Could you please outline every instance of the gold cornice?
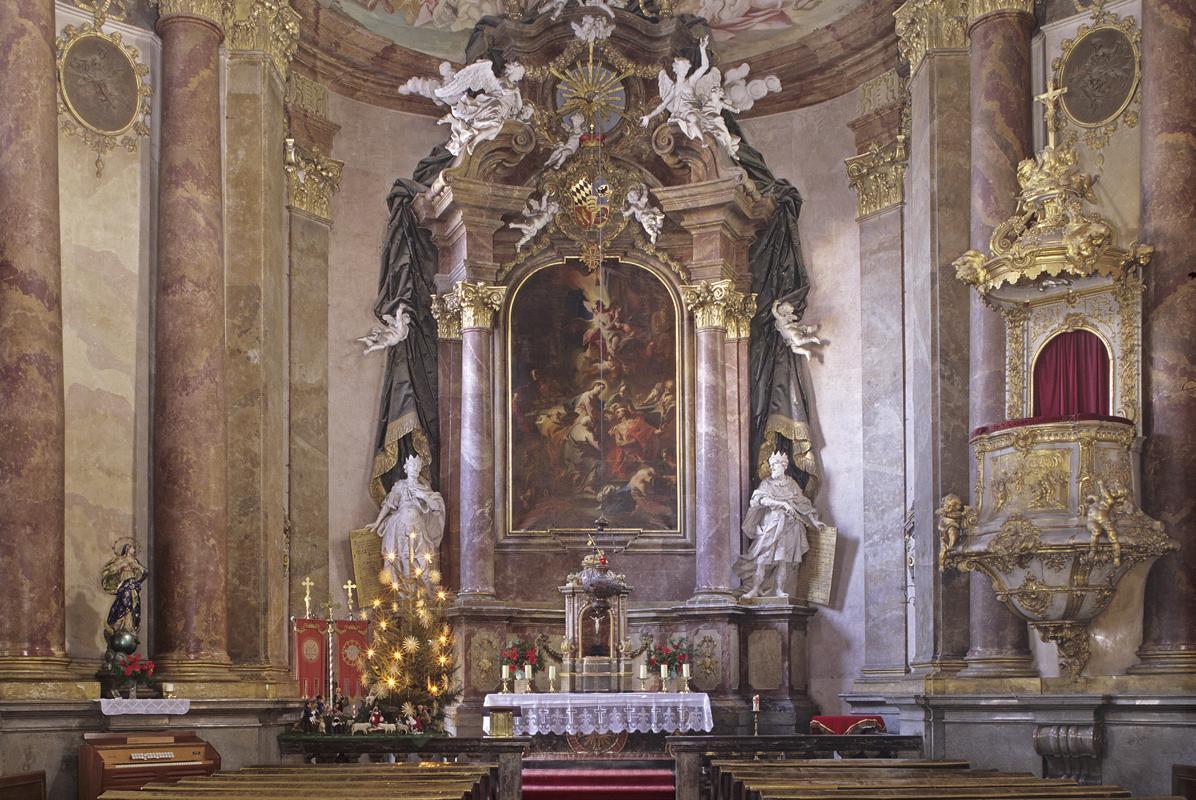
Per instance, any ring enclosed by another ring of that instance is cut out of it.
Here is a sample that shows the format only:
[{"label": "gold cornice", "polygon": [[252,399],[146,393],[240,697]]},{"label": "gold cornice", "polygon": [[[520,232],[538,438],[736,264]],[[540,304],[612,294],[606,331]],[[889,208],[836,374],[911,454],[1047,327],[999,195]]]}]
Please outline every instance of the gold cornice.
[{"label": "gold cornice", "polygon": [[886,209],[900,205],[904,199],[903,185],[907,155],[904,136],[898,135],[894,141],[884,146],[873,144],[866,153],[845,159],[849,185],[857,192],[857,220]]},{"label": "gold cornice", "polygon": [[858,96],[858,116],[862,117],[895,106],[899,106],[905,102],[905,87],[895,69],[891,69],[865,82],[860,85]]},{"label": "gold cornice", "polygon": [[454,290],[443,294],[432,295],[430,310],[437,324],[438,338],[442,340],[452,340],[459,341],[461,337],[461,309],[459,296]]},{"label": "gold cornice", "polygon": [[728,279],[716,281],[702,281],[696,284],[681,286],[682,298],[688,310],[693,312],[697,329],[720,329],[725,331],[734,324],[734,332],[738,335],[738,325],[737,320],[745,304],[745,294],[736,290],[732,281]]},{"label": "gold cornice", "polygon": [[968,0],[968,20],[969,26],[985,16],[997,13],[1017,13],[1033,15],[1034,11],[1034,0]]},{"label": "gold cornice", "polygon": [[318,150],[310,150],[294,144],[293,140],[288,140],[286,166],[289,206],[313,215],[328,222],[332,222],[331,207],[332,195],[340,188],[344,162],[322,155]]},{"label": "gold cornice", "polygon": [[288,81],[286,102],[291,108],[300,110],[311,116],[323,119],[328,119],[328,90],[326,86],[298,72],[291,72]]},{"label": "gold cornice", "polygon": [[228,49],[235,51],[261,52],[267,54],[281,78],[286,78],[299,38],[299,14],[291,8],[289,0],[243,0],[237,3],[236,18],[232,23]]},{"label": "gold cornice", "polygon": [[909,63],[911,75],[916,72],[928,52],[938,50],[966,49],[967,0],[908,0],[894,12],[900,56]]},{"label": "gold cornice", "polygon": [[175,15],[194,17],[202,19],[212,23],[227,33],[231,25],[234,15],[233,0],[151,0],[151,4],[158,6],[160,17]]},{"label": "gold cornice", "polygon": [[479,282],[460,281],[455,284],[454,291],[460,310],[460,326],[462,331],[469,329],[482,329],[489,330],[493,325],[494,316],[501,307],[507,291],[507,286],[495,286]]}]

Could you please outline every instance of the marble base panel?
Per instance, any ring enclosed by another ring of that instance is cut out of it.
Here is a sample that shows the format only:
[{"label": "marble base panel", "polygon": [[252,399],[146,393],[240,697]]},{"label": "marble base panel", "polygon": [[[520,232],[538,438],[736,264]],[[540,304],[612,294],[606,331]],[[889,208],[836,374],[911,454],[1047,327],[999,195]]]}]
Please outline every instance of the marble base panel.
[{"label": "marble base panel", "polygon": [[47,776],[47,797],[68,798],[77,796],[78,754],[85,733],[109,732],[114,733],[192,731],[213,745],[220,754],[223,769],[235,769],[252,764],[273,763],[280,761],[277,738],[299,715],[299,706],[293,701],[235,700],[193,700],[188,714],[175,717],[141,716],[103,716],[98,700],[80,702],[0,702],[0,763],[5,774],[44,770]]}]

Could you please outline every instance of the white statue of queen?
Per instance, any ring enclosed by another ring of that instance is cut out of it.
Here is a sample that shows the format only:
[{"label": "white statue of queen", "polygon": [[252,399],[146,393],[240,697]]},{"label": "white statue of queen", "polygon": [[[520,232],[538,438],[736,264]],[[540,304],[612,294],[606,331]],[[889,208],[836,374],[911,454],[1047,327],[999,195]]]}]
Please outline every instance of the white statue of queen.
[{"label": "white statue of queen", "polygon": [[764,594],[771,584],[771,595],[777,597],[785,596],[786,583],[809,548],[807,529],[828,527],[819,518],[813,505],[793,478],[785,473],[790,459],[784,453],[776,452],[769,458],[770,477],[764,479],[753,493],[741,528],[751,543],[750,551],[736,562],[734,570],[747,589],[741,599],[749,600]]},{"label": "white statue of queen", "polygon": [[406,459],[404,466],[406,477],[394,484],[383,502],[376,520],[365,527],[374,531],[382,538],[383,577],[391,583],[397,579],[396,570],[404,574],[410,574],[417,558],[423,559],[423,566],[427,569],[429,561],[437,557],[445,526],[445,504],[442,496],[431,488],[420,476],[425,463],[421,456],[414,454]]}]

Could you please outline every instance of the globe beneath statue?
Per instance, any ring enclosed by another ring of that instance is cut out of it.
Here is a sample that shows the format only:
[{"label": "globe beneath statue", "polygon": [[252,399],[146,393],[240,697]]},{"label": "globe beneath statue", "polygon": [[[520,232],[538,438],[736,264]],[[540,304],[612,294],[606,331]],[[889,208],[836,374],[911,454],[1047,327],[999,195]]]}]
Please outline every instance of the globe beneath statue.
[{"label": "globe beneath statue", "polygon": [[136,634],[130,631],[116,631],[109,638],[109,648],[115,652],[131,655],[135,652],[139,644],[139,639]]}]

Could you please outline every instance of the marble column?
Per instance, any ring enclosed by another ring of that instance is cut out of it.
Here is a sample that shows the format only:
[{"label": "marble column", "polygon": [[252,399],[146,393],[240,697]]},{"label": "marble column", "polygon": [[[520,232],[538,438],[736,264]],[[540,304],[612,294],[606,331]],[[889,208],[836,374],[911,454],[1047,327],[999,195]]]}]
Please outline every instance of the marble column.
[{"label": "marble column", "polygon": [[685,305],[694,313],[696,346],[695,369],[695,437],[696,511],[695,515],[696,575],[695,598],[723,601],[732,596],[735,580],[732,572],[733,552],[731,517],[728,513],[730,498],[728,451],[726,366],[727,329],[729,318],[736,314],[743,304],[743,294],[735,290],[732,280],[703,281],[681,289]]},{"label": "marble column", "polygon": [[[1030,39],[1033,23],[1033,0],[971,0],[969,24],[971,88],[971,202],[970,247],[986,253],[993,229],[1014,213],[1019,189],[1016,177],[1017,164],[1031,153],[1031,106]],[[997,600],[989,578],[975,571],[969,577],[970,643],[964,675],[1023,676],[1034,675],[1026,625]],[[1005,419],[1005,327],[1000,314],[984,305],[978,293],[970,292],[969,429]],[[975,484],[975,462],[970,459],[971,485]]]},{"label": "marble column", "polygon": [[488,600],[495,596],[494,565],[496,535],[492,369],[493,363],[493,322],[505,298],[506,287],[462,281],[456,284],[455,291],[461,314],[461,382],[460,499],[461,519],[459,596]]},{"label": "marble column", "polygon": [[452,587],[460,586],[461,548],[460,544],[461,508],[457,498],[460,486],[459,459],[449,456],[461,452],[461,404],[462,354],[461,311],[457,295],[451,291],[433,296],[431,310],[437,324],[438,344],[438,390],[440,417],[440,445],[442,456],[440,460],[439,490],[444,498],[448,512],[440,556],[444,585]]},{"label": "marble column", "polygon": [[[0,103],[6,111],[0,118],[0,265],[0,437],[0,575],[0,680],[57,680],[65,670],[64,563],[64,416],[57,127],[54,0],[14,0],[0,4]],[[0,684],[0,698],[10,693]]]},{"label": "marble column", "polygon": [[1143,462],[1143,511],[1165,523],[1169,534],[1181,544],[1179,552],[1161,558],[1153,567],[1146,586],[1143,639],[1137,672],[1196,673],[1196,503],[1191,486],[1196,469],[1196,376],[1193,366],[1193,332],[1196,326],[1196,136],[1196,6],[1189,0],[1144,0],[1142,10],[1142,123],[1141,150],[1142,190],[1140,239],[1156,248],[1147,270],[1144,312],[1144,420],[1147,439]]},{"label": "marble column", "polygon": [[154,341],[153,480],[155,645],[154,656],[164,677],[198,680],[227,679],[227,482],[221,122],[219,52],[224,26],[215,3],[192,0],[161,0],[157,29],[162,40],[159,201],[156,318]]},{"label": "marble column", "polygon": [[908,618],[906,543],[904,536],[905,506],[902,303],[893,300],[902,297],[903,265],[904,179],[907,159],[906,144],[901,125],[904,90],[895,70],[862,84],[859,94],[859,116],[850,123],[859,154],[845,161],[848,182],[856,192],[860,259],[862,363],[863,386],[861,395],[863,520],[865,662],[860,674],[864,681],[883,681],[901,677],[907,672]]},{"label": "marble column", "polygon": [[903,236],[904,285],[905,415],[907,420],[905,451],[906,503],[913,520],[914,650],[911,665],[924,674],[950,673],[962,668],[968,645],[967,575],[938,569],[934,510],[944,493],[966,494],[968,469],[968,288],[955,278],[951,262],[969,247],[970,142],[969,137],[969,63],[966,48],[966,0],[908,0],[895,13],[900,53],[909,62],[910,130]]}]

